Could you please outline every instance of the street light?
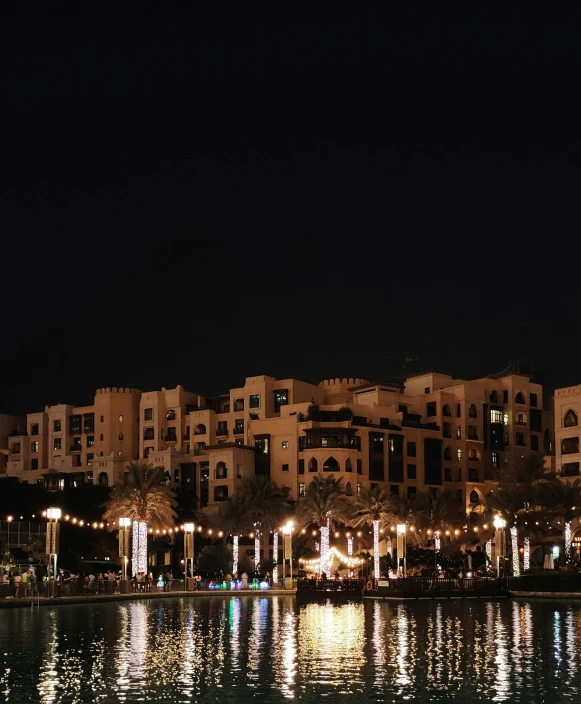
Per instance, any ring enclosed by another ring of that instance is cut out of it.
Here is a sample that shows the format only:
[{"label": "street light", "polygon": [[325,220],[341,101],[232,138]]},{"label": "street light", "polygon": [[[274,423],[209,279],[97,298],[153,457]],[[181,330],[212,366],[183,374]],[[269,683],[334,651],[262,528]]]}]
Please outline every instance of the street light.
[{"label": "street light", "polygon": [[59,546],[59,527],[58,522],[61,517],[62,513],[60,508],[48,508],[46,514],[48,520],[46,542],[46,554],[49,555],[48,578],[50,580],[52,571],[52,580],[56,579],[57,573],[57,558]]},{"label": "street light", "polygon": [[127,581],[127,569],[129,550],[129,528],[131,525],[131,519],[126,517],[122,517],[119,520],[120,531],[119,529],[119,554],[122,559],[122,579]]},{"label": "street light", "polygon": [[[190,573],[193,578],[194,545],[194,537],[195,526],[193,522],[188,522],[183,525],[184,533],[184,551],[185,573],[185,584],[187,589],[188,567],[188,562],[190,565]],[[237,554],[234,559],[237,563]],[[234,573],[236,570],[233,566]]]},{"label": "street light", "polygon": [[284,536],[283,551],[283,584],[286,585],[285,578],[285,571],[286,559],[289,559],[290,563],[290,571],[291,589],[292,587],[293,566],[292,563],[292,533],[294,525],[292,521],[288,521],[286,525],[281,528]]},{"label": "street light", "polygon": [[498,515],[494,517],[493,524],[496,530],[495,541],[495,549],[497,568],[497,578],[500,578],[500,558],[502,557],[504,562],[505,550],[505,535],[504,530],[506,527],[506,520]]},{"label": "street light", "polygon": [[406,524],[397,524],[397,545],[398,567],[399,565],[400,557],[403,561],[403,572],[402,572],[404,579],[406,576]]}]

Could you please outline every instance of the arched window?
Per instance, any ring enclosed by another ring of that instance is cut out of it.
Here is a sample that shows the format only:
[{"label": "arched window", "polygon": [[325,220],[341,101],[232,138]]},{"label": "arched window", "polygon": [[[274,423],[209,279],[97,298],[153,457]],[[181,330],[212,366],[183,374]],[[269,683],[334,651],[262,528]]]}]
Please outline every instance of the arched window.
[{"label": "arched window", "polygon": [[490,402],[493,403],[497,404],[499,401],[499,396],[497,392],[496,391],[492,391],[490,394]]},{"label": "arched window", "polygon": [[104,440],[104,436],[101,432],[100,437],[100,441],[103,441]]},{"label": "arched window", "polygon": [[104,417],[102,414],[100,417],[100,422],[103,423],[104,421]]},{"label": "arched window", "polygon": [[448,404],[444,404],[442,410],[442,415],[445,416],[451,417],[451,410],[449,405]]},{"label": "arched window", "polygon": [[475,404],[470,404],[469,409],[469,414],[468,412],[469,417],[473,418],[477,418],[478,414],[477,409]]},{"label": "arched window", "polygon": [[576,413],[570,408],[565,415],[563,423],[564,427],[569,427],[578,426],[578,417]]},{"label": "arched window", "polygon": [[103,451],[100,451],[99,456],[103,457],[102,456],[104,455]]},{"label": "arched window", "polygon": [[204,450],[206,446],[206,443],[204,442],[197,442],[196,444],[196,448],[199,450]]},{"label": "arched window", "polygon": [[176,414],[175,410],[171,409],[167,411],[166,416],[166,421],[172,421],[176,419]]},{"label": "arched window", "polygon": [[570,437],[562,440],[561,445],[561,454],[579,454],[579,437]]},{"label": "arched window", "polygon": [[223,479],[227,478],[227,468],[224,462],[221,461],[216,464],[216,468],[215,472],[216,476],[216,479]]},{"label": "arched window", "polygon": [[518,392],[515,397],[515,403],[520,404],[526,404],[526,400],[524,395],[522,392]]},{"label": "arched window", "polygon": [[144,429],[144,434],[143,436],[144,440],[152,440],[154,439],[155,431],[153,427],[149,427]]},{"label": "arched window", "polygon": [[345,486],[345,494],[348,496],[353,496],[353,491],[352,487],[351,482],[347,482]]},{"label": "arched window", "polygon": [[479,456],[477,451],[475,448],[471,448],[468,453],[468,459],[474,461],[479,459]]},{"label": "arched window", "polygon": [[551,432],[549,428],[546,428],[544,432],[543,443],[543,450],[546,455],[553,455],[553,440]]},{"label": "arched window", "polygon": [[99,486],[103,487],[107,487],[108,485],[108,476],[106,472],[101,472],[99,475],[98,480]]},{"label": "arched window", "polygon": [[447,438],[451,438],[451,424],[448,422],[444,422],[442,428],[443,436]]},{"label": "arched window", "polygon": [[325,460],[323,467],[323,472],[340,472],[340,467],[339,462],[332,456]]},{"label": "arched window", "polygon": [[195,426],[194,430],[194,434],[197,435],[201,435],[206,434],[206,426],[203,424],[199,424]]},{"label": "arched window", "polygon": [[118,435],[118,439],[121,441],[122,441],[124,436],[123,437],[123,433],[119,433]]},{"label": "arched window", "polygon": [[475,489],[470,492],[469,501],[470,499],[470,504],[476,504],[480,503],[480,498],[478,493]]},{"label": "arched window", "polygon": [[124,421],[124,417],[123,415],[119,415],[118,418],[118,422],[121,423]]},{"label": "arched window", "polygon": [[308,471],[311,472],[317,472],[318,470],[318,463],[316,459],[315,458],[311,458],[308,465]]},{"label": "arched window", "polygon": [[346,460],[345,467],[345,472],[352,472],[352,463],[350,459],[349,458]]},{"label": "arched window", "polygon": [[444,460],[452,460],[452,456],[450,447],[445,447],[444,452]]}]

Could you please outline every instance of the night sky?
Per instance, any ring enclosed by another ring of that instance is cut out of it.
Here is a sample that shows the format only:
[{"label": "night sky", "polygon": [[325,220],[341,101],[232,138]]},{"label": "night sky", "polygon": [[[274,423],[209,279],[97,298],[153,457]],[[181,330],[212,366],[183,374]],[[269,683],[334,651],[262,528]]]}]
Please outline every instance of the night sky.
[{"label": "night sky", "polygon": [[[484,2],[405,2],[376,14],[351,4],[347,12],[306,2],[258,4],[220,2],[179,12],[161,3],[155,14],[137,4],[111,11],[100,4],[61,13],[51,4],[3,8],[0,27],[4,69],[0,107],[2,160],[0,274],[3,314],[0,354],[0,412],[32,412],[54,403],[90,404],[96,387],[123,385],[149,390],[181,383],[189,390],[208,395],[226,391],[253,375],[292,376],[314,382],[333,376],[358,376],[378,380],[433,368],[465,378],[499,372],[515,359],[529,359],[550,388],[581,382],[579,257],[580,115],[581,56],[578,37],[581,7],[572,3]],[[418,358],[403,369],[402,358]]]}]

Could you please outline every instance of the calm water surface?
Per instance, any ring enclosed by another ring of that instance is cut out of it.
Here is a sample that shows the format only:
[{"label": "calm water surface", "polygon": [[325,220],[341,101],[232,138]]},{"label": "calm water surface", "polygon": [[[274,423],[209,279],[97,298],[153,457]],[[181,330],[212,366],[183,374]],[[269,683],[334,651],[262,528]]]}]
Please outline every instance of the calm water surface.
[{"label": "calm water surface", "polygon": [[0,611],[0,702],[193,702],[318,702],[330,698],[344,702],[526,702],[530,704],[554,702],[581,702],[581,604],[576,602],[520,601],[498,602],[467,601],[398,603],[394,602],[336,605],[309,605],[297,607],[294,598],[253,596],[184,598]]}]

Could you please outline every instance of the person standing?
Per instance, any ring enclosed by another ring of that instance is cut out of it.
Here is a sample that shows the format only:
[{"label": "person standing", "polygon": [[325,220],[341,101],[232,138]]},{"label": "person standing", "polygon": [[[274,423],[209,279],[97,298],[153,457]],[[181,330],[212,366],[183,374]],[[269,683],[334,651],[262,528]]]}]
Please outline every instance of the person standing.
[{"label": "person standing", "polygon": [[241,576],[242,585],[242,589],[246,589],[248,586],[248,576],[246,572],[243,572]]}]

